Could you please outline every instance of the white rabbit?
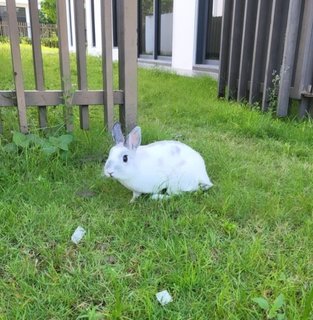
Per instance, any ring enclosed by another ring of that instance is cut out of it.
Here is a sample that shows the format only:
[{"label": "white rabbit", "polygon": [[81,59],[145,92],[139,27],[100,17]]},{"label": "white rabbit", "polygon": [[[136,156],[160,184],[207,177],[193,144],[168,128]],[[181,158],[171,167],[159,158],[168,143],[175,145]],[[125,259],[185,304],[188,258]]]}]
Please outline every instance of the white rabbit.
[{"label": "white rabbit", "polygon": [[111,148],[109,155],[104,167],[104,174],[117,180],[127,188],[133,192],[132,202],[142,194],[152,194],[152,199],[159,199],[183,192],[191,191],[195,191],[201,188],[206,190],[213,186],[207,174],[204,161],[200,154],[187,145],[177,141],[161,141],[141,146],[141,129],[137,126],[130,132],[125,141],[121,128],[120,123],[115,123],[112,130],[112,135],[116,145]]}]

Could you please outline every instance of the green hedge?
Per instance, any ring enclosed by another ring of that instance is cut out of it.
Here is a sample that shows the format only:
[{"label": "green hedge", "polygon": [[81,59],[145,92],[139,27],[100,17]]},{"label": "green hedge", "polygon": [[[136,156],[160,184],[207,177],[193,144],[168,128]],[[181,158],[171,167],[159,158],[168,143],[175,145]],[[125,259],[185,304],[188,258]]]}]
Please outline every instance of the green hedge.
[{"label": "green hedge", "polygon": [[0,36],[0,43],[9,43],[9,40],[7,36]]},{"label": "green hedge", "polygon": [[[54,37],[46,38],[41,38],[41,44],[44,46],[54,48],[58,48],[58,37],[56,36],[52,36]],[[30,38],[26,37],[20,37],[20,43],[23,44],[30,44],[32,43]],[[0,36],[0,43],[8,43],[10,42],[8,37],[6,36]]]},{"label": "green hedge", "polygon": [[58,48],[58,37],[56,36],[52,36],[54,37],[46,38],[41,38],[41,44],[44,46],[54,48]]}]

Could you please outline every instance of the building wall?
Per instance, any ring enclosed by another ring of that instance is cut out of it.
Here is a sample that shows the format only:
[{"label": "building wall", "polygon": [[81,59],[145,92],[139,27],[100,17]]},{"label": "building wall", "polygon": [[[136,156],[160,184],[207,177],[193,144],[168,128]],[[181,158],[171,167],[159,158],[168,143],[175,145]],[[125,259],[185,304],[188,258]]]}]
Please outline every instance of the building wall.
[{"label": "building wall", "polygon": [[[164,64],[176,70],[191,71],[195,68],[195,60],[197,45],[198,13],[198,4],[199,0],[173,0],[173,13],[162,15],[162,20],[163,32],[166,37],[162,37],[164,42],[161,45],[161,49],[168,52],[168,46],[172,41],[172,55],[171,59],[163,60],[153,60],[140,57],[139,61],[148,63],[157,64],[159,63]],[[100,11],[100,0],[94,0],[94,10],[95,14],[94,18],[95,38],[96,42],[93,46],[92,14],[91,5],[91,0],[86,0],[86,18],[87,50],[90,55],[101,55],[101,34]],[[146,45],[150,50],[153,45],[153,16],[146,16]],[[213,12],[220,12],[223,4],[223,0],[214,0],[213,7]],[[118,60],[118,49],[113,47],[113,60]],[[74,22],[73,5],[75,0],[66,0],[71,2],[73,31],[74,27]],[[72,31],[74,43],[70,48],[71,51],[75,51],[75,32]],[[165,26],[169,23],[173,24],[171,28]],[[170,30],[173,32],[165,32]]]},{"label": "building wall", "polygon": [[[93,30],[92,25],[93,21],[92,16],[92,9],[91,0],[86,0],[85,4],[86,16],[86,28],[87,46],[87,50],[88,54],[93,55],[101,55],[102,49],[101,28],[100,11],[101,13],[100,4],[100,0],[94,0],[94,26],[95,34],[93,35]],[[71,1],[71,13],[73,28],[72,34],[73,36],[73,44],[69,48],[73,53],[76,49],[75,44],[75,32],[74,27],[75,23],[74,6],[74,0],[67,0],[67,10],[69,7],[69,1]],[[118,49],[113,47],[113,59],[114,61],[118,60]],[[93,40],[93,36],[95,37],[95,46]],[[70,38],[70,30],[68,27],[69,36]],[[69,9],[68,12],[68,22],[69,20]],[[112,37],[113,39],[113,34]]]},{"label": "building wall", "polygon": [[198,0],[174,0],[173,5],[173,40],[172,63],[172,68],[177,69],[192,70],[195,62],[196,43],[197,21],[197,16]]},{"label": "building wall", "polygon": [[[25,8],[26,16],[26,21],[28,27],[29,25],[30,26],[30,16],[29,11],[28,0],[16,0],[16,7]],[[6,6],[6,0],[0,0],[0,6]],[[29,26],[28,30],[28,36],[31,37],[31,32],[30,28]]]}]

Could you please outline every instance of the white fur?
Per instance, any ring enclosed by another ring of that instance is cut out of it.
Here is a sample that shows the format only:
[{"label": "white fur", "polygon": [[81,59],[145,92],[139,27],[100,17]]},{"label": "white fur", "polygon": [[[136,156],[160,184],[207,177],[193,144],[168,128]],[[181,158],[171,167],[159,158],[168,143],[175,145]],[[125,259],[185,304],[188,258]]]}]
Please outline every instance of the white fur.
[{"label": "white fur", "polygon": [[[121,137],[120,126],[118,123],[113,130],[113,135],[116,145],[111,148],[109,155],[104,167],[104,174],[117,180],[134,193],[131,202],[143,193],[152,194],[152,199],[160,199],[183,192],[195,191],[201,188],[206,190],[213,186],[207,174],[204,161],[200,154],[187,145],[177,141],[161,141],[142,146],[140,146],[141,134],[139,127],[134,128],[128,136],[125,143]],[[122,161],[124,156],[127,156],[127,162]],[[166,194],[161,193],[166,189]]]}]

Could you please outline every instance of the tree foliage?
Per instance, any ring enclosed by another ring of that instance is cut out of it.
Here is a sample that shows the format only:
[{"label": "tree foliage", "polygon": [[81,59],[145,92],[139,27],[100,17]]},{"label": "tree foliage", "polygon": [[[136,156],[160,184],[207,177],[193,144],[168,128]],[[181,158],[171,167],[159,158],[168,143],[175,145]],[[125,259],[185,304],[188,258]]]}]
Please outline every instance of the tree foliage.
[{"label": "tree foliage", "polygon": [[[41,3],[40,18],[40,22],[43,23],[49,23],[56,24],[57,20],[56,7],[56,0],[42,0]],[[173,10],[173,0],[160,0],[159,3],[161,12],[163,13],[172,12]],[[153,14],[153,0],[143,0],[141,3],[142,7],[142,11],[144,15],[149,15]]]},{"label": "tree foliage", "polygon": [[42,0],[41,3],[41,7],[39,15],[40,17],[40,22],[43,23],[47,23],[56,24],[57,20],[56,7],[56,0]]}]

